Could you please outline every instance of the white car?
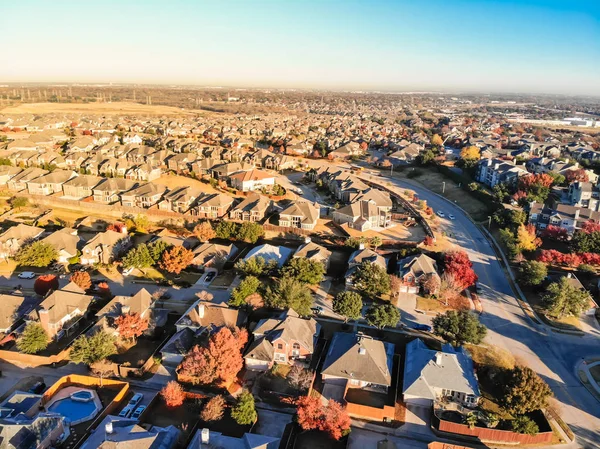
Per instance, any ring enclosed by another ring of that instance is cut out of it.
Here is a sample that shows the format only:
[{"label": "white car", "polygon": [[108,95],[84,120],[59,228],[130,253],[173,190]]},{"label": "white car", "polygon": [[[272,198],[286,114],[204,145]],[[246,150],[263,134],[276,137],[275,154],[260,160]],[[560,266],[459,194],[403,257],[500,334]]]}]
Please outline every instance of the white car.
[{"label": "white car", "polygon": [[446,217],[445,216],[444,212],[440,211],[437,211],[437,215],[442,218]]},{"label": "white car", "polygon": [[23,272],[18,275],[18,278],[23,279],[32,279],[36,277],[36,273],[32,272]]},{"label": "white car", "polygon": [[131,274],[134,268],[133,267],[129,267],[131,268],[124,269],[122,273],[123,276],[127,276]]},{"label": "white car", "polygon": [[448,216],[450,220],[455,220],[455,216],[453,214],[449,214],[449,216]]}]

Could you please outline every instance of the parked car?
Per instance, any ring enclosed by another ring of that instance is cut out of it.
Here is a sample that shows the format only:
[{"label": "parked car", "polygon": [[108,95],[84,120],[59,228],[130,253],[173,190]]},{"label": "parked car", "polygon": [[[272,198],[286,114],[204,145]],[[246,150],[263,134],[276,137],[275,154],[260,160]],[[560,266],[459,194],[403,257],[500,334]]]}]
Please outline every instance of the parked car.
[{"label": "parked car", "polygon": [[310,309],[317,315],[321,315],[324,311],[323,307],[321,306],[317,306]]},{"label": "parked car", "polygon": [[119,414],[118,416],[124,418],[125,418],[129,417],[133,410],[134,409],[133,406],[129,405],[127,405]]},{"label": "parked car", "polygon": [[130,275],[134,268],[133,267],[129,267],[129,268],[123,270],[122,274],[123,276],[127,276]]},{"label": "parked car", "polygon": [[141,406],[137,408],[132,415],[133,420],[134,419],[138,419],[145,410],[146,408],[146,406]]},{"label": "parked car", "polygon": [[206,276],[203,283],[208,284],[213,281],[216,275],[216,273],[214,272],[209,272]]},{"label": "parked car", "polygon": [[32,279],[36,277],[37,276],[36,273],[32,272],[23,272],[18,275],[18,278],[23,279]]},{"label": "parked car", "polygon": [[29,391],[30,393],[35,394],[40,394],[46,389],[46,385],[45,383],[40,381],[33,385],[33,386]]},{"label": "parked car", "polygon": [[437,215],[442,218],[446,217],[445,216],[445,213],[442,211],[437,211]]},{"label": "parked car", "polygon": [[133,408],[139,404],[143,398],[143,394],[141,393],[136,393],[131,399],[128,404],[128,406],[132,406],[132,408]]},{"label": "parked car", "polygon": [[430,332],[432,331],[432,327],[430,325],[422,324],[417,324],[413,326],[413,329],[423,331]]}]

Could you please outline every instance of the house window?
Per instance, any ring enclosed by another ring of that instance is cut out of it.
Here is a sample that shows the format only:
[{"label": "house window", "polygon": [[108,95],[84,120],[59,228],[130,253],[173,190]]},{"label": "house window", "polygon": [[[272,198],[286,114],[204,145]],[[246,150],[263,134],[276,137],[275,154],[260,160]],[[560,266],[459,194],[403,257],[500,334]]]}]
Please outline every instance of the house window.
[{"label": "house window", "polygon": [[300,354],[300,347],[299,343],[294,343],[293,346],[292,351],[292,355],[295,356],[299,356]]},{"label": "house window", "polygon": [[281,349],[279,350],[283,349],[283,344],[280,343],[277,345],[278,349]]}]

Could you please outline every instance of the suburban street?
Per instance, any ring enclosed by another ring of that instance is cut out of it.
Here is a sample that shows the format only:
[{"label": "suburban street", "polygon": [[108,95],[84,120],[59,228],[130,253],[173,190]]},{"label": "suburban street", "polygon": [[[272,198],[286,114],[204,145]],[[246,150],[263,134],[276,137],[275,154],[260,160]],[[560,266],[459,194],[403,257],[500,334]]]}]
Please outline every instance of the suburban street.
[{"label": "suburban street", "polygon": [[391,181],[398,190],[409,188],[413,190],[436,211],[441,210],[456,217],[455,220],[444,220],[444,224],[452,242],[467,251],[479,278],[479,295],[484,311],[481,320],[489,329],[487,342],[504,348],[535,370],[551,387],[560,405],[560,413],[578,438],[579,447],[590,448],[598,448],[598,437],[600,430],[600,404],[585,388],[576,377],[575,368],[582,358],[600,355],[600,332],[596,330],[581,337],[555,333],[546,327],[532,322],[518,304],[505,273],[491,245],[482,232],[459,207],[415,183],[409,181],[386,177],[385,181]]}]

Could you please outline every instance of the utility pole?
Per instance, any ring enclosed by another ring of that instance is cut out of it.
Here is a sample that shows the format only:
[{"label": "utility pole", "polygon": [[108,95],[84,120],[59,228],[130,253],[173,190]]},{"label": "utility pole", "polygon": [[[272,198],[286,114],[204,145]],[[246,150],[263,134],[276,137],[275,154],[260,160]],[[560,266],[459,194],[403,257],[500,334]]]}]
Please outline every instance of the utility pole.
[{"label": "utility pole", "polygon": [[491,224],[491,222],[492,216],[488,216],[488,230],[490,230]]},{"label": "utility pole", "polygon": [[445,194],[445,184],[446,184],[444,180],[442,183],[443,185],[442,194]]}]

